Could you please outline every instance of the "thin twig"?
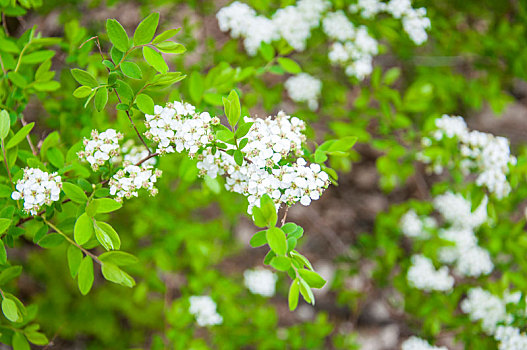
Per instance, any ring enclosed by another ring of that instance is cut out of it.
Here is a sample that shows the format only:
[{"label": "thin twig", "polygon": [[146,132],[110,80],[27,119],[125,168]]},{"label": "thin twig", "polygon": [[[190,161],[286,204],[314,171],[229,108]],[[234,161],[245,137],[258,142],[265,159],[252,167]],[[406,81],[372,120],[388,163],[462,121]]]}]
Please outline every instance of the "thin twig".
[{"label": "thin twig", "polygon": [[[31,139],[29,134],[25,136],[27,137],[26,138],[32,151],[33,155],[37,156],[38,154],[38,152]],[[25,126],[27,125],[27,123],[22,116],[21,121],[22,125]]]},{"label": "thin twig", "polygon": [[15,190],[15,186],[13,182],[11,174],[7,161],[6,151],[5,148],[4,141],[2,138],[1,142],[1,146],[3,154],[3,159],[10,182],[13,189],[14,190]]},{"label": "thin twig", "polygon": [[8,30],[6,19],[5,13],[6,12],[2,11],[2,24],[5,31],[5,34],[8,36],[10,36],[10,34]]},{"label": "thin twig", "polygon": [[[153,154],[149,147],[141,135],[132,119],[132,118],[128,110],[125,111],[125,112],[128,117],[129,120],[136,133],[140,140],[149,152],[149,155]],[[114,89],[114,91],[118,99],[119,103],[122,103],[121,99],[116,89]]]},{"label": "thin twig", "polygon": [[281,226],[284,226],[286,219],[288,214],[289,206],[286,206],[285,212],[283,217],[281,221]]},{"label": "thin twig", "polygon": [[80,249],[82,251],[88,256],[89,256],[95,261],[102,266],[103,264],[96,255],[95,255],[84,248],[73,240],[54,225],[47,220],[46,220],[44,216],[41,216],[44,222],[55,231],[61,235],[68,241],[73,245]]}]

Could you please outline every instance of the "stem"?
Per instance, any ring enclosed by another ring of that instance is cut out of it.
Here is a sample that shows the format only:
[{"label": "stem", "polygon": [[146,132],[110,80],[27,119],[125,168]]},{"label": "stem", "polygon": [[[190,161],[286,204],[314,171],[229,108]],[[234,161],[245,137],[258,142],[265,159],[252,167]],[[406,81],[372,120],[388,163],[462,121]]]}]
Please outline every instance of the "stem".
[{"label": "stem", "polygon": [[0,294],[3,300],[4,298],[5,300],[5,295],[3,290],[0,288]]},{"label": "stem", "polygon": [[124,61],[128,55],[136,49],[139,48],[150,45],[150,43],[146,44],[143,44],[135,46],[133,46],[125,52],[123,56],[119,62],[115,67],[115,69],[118,69],[120,66],[123,61],[124,63]]},{"label": "stem", "polygon": [[20,53],[19,60],[18,58],[17,64],[14,70],[14,72],[17,72],[20,66],[22,58],[25,52],[31,43],[31,41],[24,46],[24,47]]},{"label": "stem", "polygon": [[8,30],[6,19],[5,13],[2,10],[2,24],[6,35],[9,36],[10,34]]},{"label": "stem", "polygon": [[[141,135],[132,119],[132,118],[128,110],[125,111],[125,112],[131,124],[134,129],[140,140],[149,152],[149,155],[153,154],[149,147]],[[118,99],[119,103],[122,103],[121,99],[117,91],[117,90],[114,89],[114,91]]]},{"label": "stem", "polygon": [[[33,155],[37,156],[38,154],[38,152],[33,143],[31,139],[29,134],[25,136],[27,137],[26,138],[32,151]],[[27,125],[27,123],[22,116],[21,121],[22,125],[25,126]]]},{"label": "stem", "polygon": [[281,221],[281,226],[284,226],[286,219],[288,214],[289,206],[286,206],[285,212],[283,217]]},{"label": "stem", "polygon": [[7,161],[6,156],[6,152],[4,144],[4,139],[1,140],[1,145],[3,156],[4,165],[5,165],[9,179],[11,183],[13,190],[15,190],[15,186],[14,185],[9,167]]},{"label": "stem", "polygon": [[98,257],[84,248],[78,244],[54,225],[47,220],[44,216],[41,216],[44,222],[55,231],[61,235],[69,242],[78,248],[82,251],[88,256],[89,256],[96,262],[102,266],[103,264],[98,258]]}]

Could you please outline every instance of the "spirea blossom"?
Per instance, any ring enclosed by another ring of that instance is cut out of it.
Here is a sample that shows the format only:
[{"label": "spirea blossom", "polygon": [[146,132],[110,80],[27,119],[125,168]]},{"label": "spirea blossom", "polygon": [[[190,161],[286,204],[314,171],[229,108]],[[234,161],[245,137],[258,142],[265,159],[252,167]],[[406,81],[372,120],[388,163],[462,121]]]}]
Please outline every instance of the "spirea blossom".
[{"label": "spirea blossom", "polygon": [[345,41],[354,39],[355,32],[353,24],[349,20],[343,11],[338,11],[334,12],[327,13],[322,22],[323,29],[326,35],[331,39],[339,41]]},{"label": "spirea blossom", "polygon": [[508,139],[477,131],[469,131],[462,117],[444,115],[440,118],[436,119],[436,125],[437,129],[434,134],[434,138],[438,141],[445,137],[449,138],[456,137],[460,144],[460,152],[462,157],[461,164],[462,170],[467,174],[472,172],[477,174],[476,183],[479,186],[485,187],[499,198],[503,198],[509,194],[511,189],[510,185],[507,180],[507,175],[509,171],[509,165],[516,165],[516,158],[510,154],[510,148]]},{"label": "spirea blossom", "polygon": [[436,196],[433,201],[434,207],[442,216],[445,220],[453,226],[463,228],[476,229],[488,220],[487,211],[488,198],[485,196],[477,209],[472,212],[471,206],[472,206],[471,202],[467,200],[460,194],[455,194],[451,192],[447,192],[443,194]]},{"label": "spirea blossom", "polygon": [[353,4],[349,6],[350,12],[355,13],[360,12],[363,18],[371,19],[372,18],[379,13],[386,10],[386,4],[379,0],[358,0],[357,4]]},{"label": "spirea blossom", "polygon": [[499,323],[504,322],[510,317],[506,311],[506,303],[498,297],[478,287],[469,290],[467,297],[461,303],[461,310],[465,313],[467,313],[472,321],[481,321],[482,329],[488,334],[493,334]]},{"label": "spirea blossom", "polygon": [[285,83],[285,87],[289,96],[291,97],[291,99],[297,102],[306,102],[311,110],[316,110],[318,107],[318,99],[320,95],[322,87],[322,82],[318,79],[317,79],[306,73],[301,73],[297,75],[290,77]]},{"label": "spirea blossom", "polygon": [[400,223],[400,227],[403,234],[409,237],[414,238],[424,239],[429,237],[429,234],[426,229],[435,227],[437,222],[432,218],[426,218],[423,220],[418,216],[414,210],[410,210],[401,217]]},{"label": "spirea blossom", "polygon": [[108,129],[100,134],[96,129],[91,132],[91,138],[89,139],[84,138],[83,142],[85,147],[84,150],[77,153],[80,158],[86,160],[95,172],[96,170],[112,157],[119,155],[119,140],[123,138],[122,134],[117,132],[113,129]]},{"label": "spirea blossom", "polygon": [[452,289],[455,280],[449,274],[448,267],[444,266],[436,270],[431,260],[421,255],[415,255],[411,257],[412,264],[407,273],[407,279],[410,285],[416,288],[427,291],[448,291]]},{"label": "spirea blossom", "polygon": [[521,333],[519,329],[515,327],[509,326],[498,326],[494,334],[494,338],[499,342],[498,350],[522,350],[527,349],[527,336],[525,333]]},{"label": "spirea blossom", "polygon": [[401,346],[401,350],[449,350],[445,347],[437,347],[429,344],[426,340],[419,338],[415,336],[413,336],[404,341]]},{"label": "spirea blossom", "polygon": [[[141,145],[136,145],[133,140],[128,140],[122,145],[121,149],[121,153],[123,156],[123,160],[128,162],[132,164],[136,164],[149,156],[149,153],[145,146]],[[155,165],[157,160],[153,157],[143,162],[143,164],[148,165]]]},{"label": "spirea blossom", "polygon": [[206,112],[200,113],[195,112],[195,107],[187,103],[177,102],[167,104],[166,107],[155,106],[154,111],[154,115],[145,115],[147,130],[144,135],[149,139],[157,143],[157,152],[161,154],[186,151],[193,155],[197,153],[200,148],[209,143],[215,138],[211,130],[212,117]]},{"label": "spirea blossom", "polygon": [[217,313],[216,308],[216,304],[210,296],[192,296],[189,298],[190,304],[189,312],[194,315],[199,326],[203,327],[208,326],[217,325],[221,324],[223,320],[222,316]]},{"label": "spirea blossom", "polygon": [[277,277],[274,273],[268,270],[262,269],[257,269],[253,270],[248,270],[244,271],[244,283],[247,288],[254,294],[258,294],[266,297],[270,297],[274,296],[275,292],[275,288]]},{"label": "spirea blossom", "polygon": [[37,168],[25,168],[22,179],[18,180],[14,191],[11,196],[13,200],[24,200],[24,211],[33,215],[37,214],[40,208],[44,205],[51,205],[54,201],[58,201],[62,186],[61,177],[56,173],[49,174]]},{"label": "spirea blossom", "polygon": [[159,191],[154,187],[158,177],[160,177],[162,173],[159,169],[154,169],[152,165],[143,164],[139,166],[134,165],[127,161],[124,161],[124,168],[118,171],[109,181],[110,193],[112,196],[116,196],[116,201],[121,201],[125,198],[127,199],[138,196],[138,191],[142,189],[148,190],[153,197]]}]

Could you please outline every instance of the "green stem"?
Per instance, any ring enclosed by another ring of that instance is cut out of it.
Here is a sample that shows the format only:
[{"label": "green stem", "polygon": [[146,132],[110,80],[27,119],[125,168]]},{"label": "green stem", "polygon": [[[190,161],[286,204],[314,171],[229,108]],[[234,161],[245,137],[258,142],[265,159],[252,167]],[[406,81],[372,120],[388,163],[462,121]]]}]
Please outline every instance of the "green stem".
[{"label": "green stem", "polygon": [[98,257],[84,248],[73,240],[54,225],[50,222],[42,215],[43,216],[41,216],[44,222],[55,231],[61,235],[70,243],[78,248],[88,256],[89,256],[96,262],[102,266],[103,264],[98,258]]},{"label": "green stem", "polygon": [[30,40],[24,47],[20,53],[20,55],[18,59],[17,64],[14,70],[14,72],[17,72],[21,64],[21,61],[24,54],[27,49],[31,43],[31,41]]}]

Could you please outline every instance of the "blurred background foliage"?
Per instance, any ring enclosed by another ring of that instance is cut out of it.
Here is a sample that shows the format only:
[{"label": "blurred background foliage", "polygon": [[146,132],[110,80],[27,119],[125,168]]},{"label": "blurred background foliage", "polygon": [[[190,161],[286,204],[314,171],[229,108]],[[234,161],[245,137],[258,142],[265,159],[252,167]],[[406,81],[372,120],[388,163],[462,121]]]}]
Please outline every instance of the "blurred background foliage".
[{"label": "blurred background foliage", "polygon": [[[44,37],[61,38],[51,49],[57,51],[52,64],[62,88],[30,98],[23,110],[26,121],[37,121],[35,131],[40,136],[59,130],[62,144],[72,146],[94,129],[116,128],[131,136],[132,132],[124,113],[97,112],[70,95],[77,85],[68,71],[79,66],[96,75],[105,71],[92,41],[78,47],[90,37],[104,33],[105,18],[117,18],[130,33],[142,18],[155,10],[161,13],[160,29],[183,27],[177,39],[188,48],[186,54],[168,58],[173,69],[187,74],[187,79],[155,96],[156,104],[182,99],[212,113],[222,114],[221,97],[236,87],[243,91],[242,104],[249,114],[263,116],[284,110],[309,122],[308,135],[318,142],[334,135],[360,138],[352,159],[332,157],[332,166],[341,172],[342,184],[324,194],[327,198],[313,205],[315,211],[335,214],[312,217],[313,212],[292,211],[292,215],[305,223],[306,241],[303,248],[311,260],[329,263],[330,282],[314,308],[305,305],[293,314],[287,310],[287,281],[279,280],[277,295],[269,300],[250,294],[243,286],[243,270],[260,265],[265,251],[248,247],[249,234],[254,230],[249,221],[238,214],[246,211],[245,199],[222,189],[221,183],[204,181],[198,177],[194,161],[178,154],[163,158],[159,166],[163,171],[158,196],[130,200],[118,214],[112,216],[112,224],[121,235],[124,249],[138,256],[141,263],[128,269],[138,282],[133,290],[107,283],[98,275],[92,292],[83,298],[68,275],[65,246],[45,250],[30,243],[38,226],[28,225],[23,237],[10,252],[10,258],[25,267],[23,274],[9,288],[26,303],[39,308],[35,318],[55,345],[49,349],[123,349],[127,348],[224,349],[347,349],[354,348],[362,329],[373,326],[364,314],[364,306],[374,298],[382,298],[382,289],[388,287],[400,253],[404,253],[392,231],[405,207],[394,207],[374,220],[379,208],[362,218],[354,203],[356,192],[374,192],[386,199],[383,210],[416,194],[414,178],[424,171],[414,165],[413,156],[428,121],[444,113],[466,116],[469,123],[484,111],[500,116],[512,104],[525,104],[527,93],[527,28],[527,4],[523,1],[414,1],[414,7],[425,6],[432,24],[428,42],[418,48],[401,32],[400,23],[390,18],[365,23],[372,34],[381,39],[382,52],[376,59],[373,75],[361,83],[348,78],[328,63],[325,38],[315,33],[309,40],[307,52],[282,52],[299,63],[302,70],[318,77],[324,84],[320,108],[314,112],[288,98],[283,85],[287,72],[267,69],[275,64],[260,55],[247,57],[240,42],[219,31],[214,13],[228,1],[125,0],[52,0],[5,14],[8,32],[16,38],[35,24]],[[205,329],[197,327],[188,310],[188,295],[210,294],[224,319],[222,326]],[[421,320],[430,314],[453,329],[460,321],[452,318],[457,306],[437,296],[426,300],[417,297],[408,308],[414,310],[426,305],[419,316]],[[368,259],[376,259],[379,249],[384,251],[382,271],[367,277],[368,289],[359,289],[352,283]],[[251,0],[246,2],[267,15],[295,1]],[[393,317],[400,326],[401,336],[411,334],[416,322],[399,310]],[[373,189],[354,180],[355,165],[374,181]],[[492,349],[493,341],[471,340],[480,343],[468,348]],[[428,335],[438,334],[437,322],[430,321]],[[335,8],[345,8],[349,1],[333,0]],[[332,202],[345,204],[338,209]]]}]

